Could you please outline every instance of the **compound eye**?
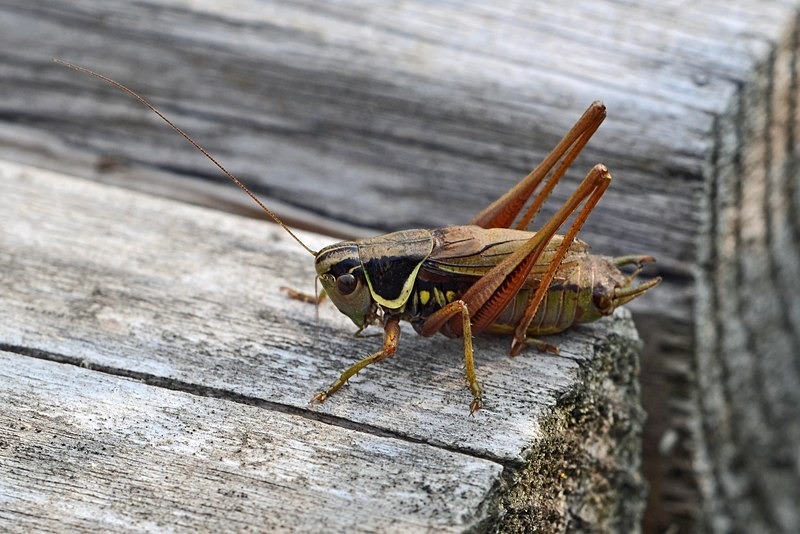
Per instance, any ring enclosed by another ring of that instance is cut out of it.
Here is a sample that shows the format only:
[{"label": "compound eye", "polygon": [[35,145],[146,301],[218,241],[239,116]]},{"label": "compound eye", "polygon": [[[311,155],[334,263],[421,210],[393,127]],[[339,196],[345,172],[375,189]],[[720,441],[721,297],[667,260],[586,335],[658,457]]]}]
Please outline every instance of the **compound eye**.
[{"label": "compound eye", "polygon": [[355,290],[357,286],[357,282],[356,277],[352,274],[347,273],[336,278],[336,288],[339,293],[343,295],[349,295]]}]

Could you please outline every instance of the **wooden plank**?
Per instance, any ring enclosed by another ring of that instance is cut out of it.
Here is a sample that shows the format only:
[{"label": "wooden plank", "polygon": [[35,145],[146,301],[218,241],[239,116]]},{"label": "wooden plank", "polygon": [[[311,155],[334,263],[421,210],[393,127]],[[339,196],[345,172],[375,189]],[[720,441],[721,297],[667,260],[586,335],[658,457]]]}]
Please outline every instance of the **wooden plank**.
[{"label": "wooden plank", "polygon": [[[160,129],[112,90],[46,63],[53,55],[82,62],[135,86],[150,97],[257,188],[290,219],[337,234],[460,223],[518,179],[555,143],[588,102],[600,97],[608,104],[610,117],[568,179],[573,181],[596,160],[608,164],[616,180],[582,234],[597,251],[610,254],[653,253],[666,283],[632,306],[645,342],[643,384],[650,425],[645,441],[646,471],[652,490],[649,530],[693,527],[754,519],[753,531],[783,524],[792,532],[800,516],[762,504],[753,514],[749,503],[770,494],[759,480],[783,481],[800,437],[777,433],[766,441],[756,420],[729,446],[710,445],[716,434],[725,434],[729,412],[750,419],[749,407],[761,405],[779,422],[796,420],[794,349],[800,342],[797,307],[789,298],[797,272],[795,216],[784,200],[800,189],[791,156],[799,118],[789,96],[797,93],[797,0],[759,0],[678,2],[595,0],[491,5],[411,2],[371,5],[353,1],[273,3],[251,0],[220,2],[182,0],[36,3],[0,0],[0,95],[0,156],[85,175],[90,167],[98,179],[229,208],[249,206],[248,200],[226,185],[216,187],[217,174],[167,130]],[[766,370],[786,379],[777,387],[726,371],[732,369]],[[735,378],[727,390],[751,389],[736,402],[717,388],[719,375]],[[768,221],[769,232],[753,233],[761,224],[726,233],[739,220]],[[740,190],[734,162],[750,177],[746,196],[726,195]],[[735,250],[742,262],[721,261],[714,251]],[[754,458],[751,441],[764,453],[745,469],[737,458]],[[709,459],[723,450],[735,451],[718,462]],[[759,182],[765,174],[770,184],[768,195]],[[773,457],[791,458],[770,468]],[[717,318],[736,317],[725,327]],[[800,488],[796,477],[784,485]],[[554,196],[565,198],[569,185]]]},{"label": "wooden plank", "polygon": [[495,462],[408,441],[333,426],[304,417],[151,386],[81,368],[0,352],[0,515],[3,530],[50,532],[111,530],[232,531],[388,531],[392,532],[461,531],[480,526],[490,512],[482,505],[494,491],[503,467]]},{"label": "wooden plank", "polygon": [[777,42],[750,82],[741,88],[714,130],[718,148],[709,164],[713,175],[707,211],[708,232],[700,243],[700,260],[707,268],[701,272],[697,303],[698,332],[697,365],[704,448],[698,450],[698,462],[714,482],[706,503],[715,514],[715,528],[726,529],[732,524],[744,530],[800,531],[800,471],[788,467],[800,464],[800,301],[795,298],[800,274],[800,110],[800,13],[792,29]]},{"label": "wooden plank", "polygon": [[[468,415],[469,394],[464,384],[461,343],[443,338],[422,339],[406,329],[398,356],[367,370],[322,407],[309,412],[307,404],[314,391],[330,382],[344,367],[379,344],[378,338],[351,338],[354,327],[329,305],[320,306],[318,320],[312,307],[289,299],[279,290],[281,285],[310,289],[314,274],[309,256],[276,226],[0,161],[0,271],[9,283],[0,285],[0,348],[29,356],[64,362],[195,394],[223,398],[324,421],[329,424],[466,454],[504,465],[504,492],[486,504],[508,526],[561,528],[578,521],[604,528],[637,528],[643,488],[637,474],[641,417],[636,380],[639,341],[625,309],[608,319],[552,339],[561,348],[561,357],[531,352],[520,358],[508,358],[508,339],[477,338],[478,373],[486,391],[486,407],[473,418]],[[319,247],[325,238],[301,233],[310,246]]]},{"label": "wooden plank", "polygon": [[[697,218],[693,196],[701,191],[700,166],[708,145],[708,117],[722,94],[734,92],[730,79],[791,2],[751,2],[726,10],[724,2],[698,2],[681,13],[650,2],[635,8],[613,2],[581,2],[555,7],[544,2],[513,9],[483,6],[455,10],[420,2],[364,8],[357,2],[336,2],[321,11],[316,4],[273,4],[243,0],[227,4],[173,0],[135,3],[53,2],[43,6],[10,2],[3,34],[23,51],[38,32],[53,35],[46,53],[86,63],[149,94],[246,178],[265,182],[270,198],[356,226],[382,230],[461,223],[529,171],[592,100],[604,99],[612,117],[587,149],[572,179],[580,177],[595,161],[606,161],[619,178],[584,233],[589,241],[615,255],[635,249],[651,252],[675,270],[691,259],[694,236],[687,224]],[[115,180],[129,183],[136,164],[204,176],[209,167],[168,130],[157,128],[114,90],[42,62],[41,48],[34,62],[22,64],[9,75],[17,84],[34,85],[36,103],[20,94],[4,105],[33,115],[35,123],[58,121],[44,143],[29,139],[9,144],[35,161],[48,161],[48,151],[56,149],[59,168],[79,160],[81,174],[92,155],[106,180],[114,180],[115,160],[122,168]],[[621,58],[649,58],[641,71],[630,72]],[[703,42],[705,55],[697,56],[698,43],[713,26],[714,32],[728,32]],[[748,38],[725,40],[740,31],[742,14],[747,13]],[[682,190],[662,177],[684,176]],[[663,43],[678,45],[666,61]],[[597,29],[614,28],[613,37]],[[30,136],[49,134],[28,129]]]}]

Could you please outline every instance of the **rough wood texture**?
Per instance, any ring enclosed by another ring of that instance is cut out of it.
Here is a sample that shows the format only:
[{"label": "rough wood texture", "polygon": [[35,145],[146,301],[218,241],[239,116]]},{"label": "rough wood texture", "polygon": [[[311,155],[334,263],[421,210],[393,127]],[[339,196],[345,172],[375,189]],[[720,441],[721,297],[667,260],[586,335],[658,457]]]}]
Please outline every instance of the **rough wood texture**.
[{"label": "rough wood texture", "polygon": [[697,360],[699,414],[704,425],[697,430],[704,446],[697,450],[696,465],[706,473],[706,508],[716,530],[800,532],[800,311],[800,186],[800,84],[800,28],[796,22],[756,68],[752,79],[740,87],[725,114],[716,121],[714,133],[716,150],[709,164],[710,181],[706,223],[708,228],[700,244],[701,286],[697,301],[699,330]]},{"label": "rough wood texture", "polygon": [[281,412],[159,388],[71,366],[0,352],[0,521],[4,530],[50,532],[131,529],[141,530],[260,531],[290,530],[381,531],[418,531],[428,527],[446,532],[478,527],[488,514],[484,506],[492,501],[503,466],[495,462],[403,440],[338,427]]},{"label": "rough wood texture", "polygon": [[[610,254],[652,253],[666,283],[633,306],[645,343],[643,385],[649,421],[645,442],[645,469],[651,487],[647,529],[722,530],[747,518],[747,528],[797,531],[800,513],[768,488],[797,486],[798,417],[798,314],[793,296],[800,264],[797,257],[798,29],[796,0],[706,0],[687,2],[591,0],[486,4],[319,2],[193,1],[0,1],[0,114],[0,156],[86,175],[91,166],[97,179],[227,207],[250,202],[228,184],[184,143],[112,89],[48,63],[53,55],[88,65],[142,90],[293,220],[342,233],[461,223],[505,190],[546,153],[592,99],[605,100],[610,117],[576,165],[573,181],[598,160],[610,166],[616,180],[582,234],[595,250]],[[555,193],[556,202],[567,194],[567,186]]]},{"label": "rough wood texture", "polygon": [[[240,529],[270,526],[329,531],[528,530],[598,529],[625,532],[637,530],[644,502],[644,486],[638,472],[643,413],[638,403],[637,354],[640,344],[626,311],[553,340],[560,345],[561,357],[530,352],[519,358],[508,358],[509,339],[477,338],[478,371],[486,392],[486,408],[470,418],[460,342],[441,338],[421,339],[407,328],[397,356],[367,370],[321,407],[309,411],[308,399],[357,357],[374,349],[380,338],[352,338],[353,326],[329,305],[320,307],[317,321],[313,307],[286,298],[280,285],[311,289],[314,271],[309,257],[276,226],[0,161],[0,349],[14,353],[0,355],[0,517],[10,527],[57,530],[63,525],[90,530],[123,526],[186,529],[206,525]],[[322,237],[302,234],[312,246],[322,245]]]}]

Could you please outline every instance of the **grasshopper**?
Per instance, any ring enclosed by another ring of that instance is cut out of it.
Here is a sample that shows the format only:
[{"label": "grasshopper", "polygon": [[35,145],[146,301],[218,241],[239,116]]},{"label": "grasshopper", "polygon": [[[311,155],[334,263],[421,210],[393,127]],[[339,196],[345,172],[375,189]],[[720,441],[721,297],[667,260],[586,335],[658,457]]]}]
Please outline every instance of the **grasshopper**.
[{"label": "grasshopper", "polygon": [[[576,236],[609,185],[612,177],[604,165],[595,165],[559,210],[536,232],[526,230],[555,186],[606,117],[604,104],[594,101],[554,149],[530,174],[475,216],[467,225],[430,229],[411,229],[375,237],[332,244],[317,252],[307,246],[241,182],[189,136],[143,98],[125,86],[85,68],[57,60],[61,64],[100,79],[130,94],[185,138],[247,194],[304,249],[315,256],[315,270],[324,292],[317,299],[289,290],[289,297],[318,303],[327,295],[339,311],[351,319],[360,332],[372,324],[384,326],[383,348],[351,365],[332,383],[313,397],[312,403],[323,403],[362,369],[396,354],[400,336],[400,321],[407,321],[422,336],[442,335],[463,338],[465,375],[472,396],[470,414],[483,406],[483,394],[475,370],[472,335],[481,332],[512,334],[511,355],[515,356],[527,345],[557,354],[558,348],[535,337],[560,332],[578,324],[595,321],[659,284],[661,277],[634,284],[643,264],[655,260],[649,256],[626,256],[614,258],[590,254],[586,243]],[[575,217],[564,235],[556,234],[574,213]],[[634,266],[632,274],[624,274],[621,267]]]}]

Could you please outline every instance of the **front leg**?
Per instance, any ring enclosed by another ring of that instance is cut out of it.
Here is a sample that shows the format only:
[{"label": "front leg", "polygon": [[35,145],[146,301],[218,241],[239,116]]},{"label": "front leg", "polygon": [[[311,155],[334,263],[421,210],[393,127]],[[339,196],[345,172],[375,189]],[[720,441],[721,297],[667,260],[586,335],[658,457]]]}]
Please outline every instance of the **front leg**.
[{"label": "front leg", "polygon": [[323,291],[314,295],[310,295],[285,286],[281,286],[281,290],[285,292],[289,298],[310,304],[319,305],[328,295]]},{"label": "front leg", "polygon": [[384,326],[385,334],[383,346],[381,350],[357,362],[344,371],[337,380],[330,385],[326,390],[317,393],[313,398],[311,402],[315,404],[319,404],[323,402],[339,389],[353,376],[368,365],[375,363],[387,358],[396,352],[399,341],[400,334],[399,317],[389,317],[385,322]]}]

